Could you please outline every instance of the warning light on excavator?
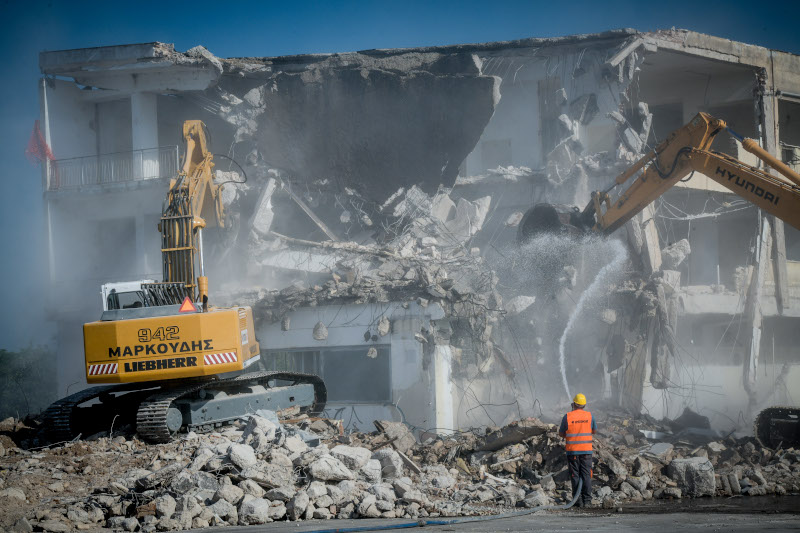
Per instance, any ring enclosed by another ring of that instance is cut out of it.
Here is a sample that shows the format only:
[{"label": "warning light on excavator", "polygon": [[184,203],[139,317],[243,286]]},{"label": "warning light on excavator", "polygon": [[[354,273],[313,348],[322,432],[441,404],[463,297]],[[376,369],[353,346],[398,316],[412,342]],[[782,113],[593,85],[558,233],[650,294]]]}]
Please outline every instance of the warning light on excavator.
[{"label": "warning light on excavator", "polygon": [[192,312],[197,312],[197,308],[188,296],[184,298],[184,299],[179,309],[179,313]]}]

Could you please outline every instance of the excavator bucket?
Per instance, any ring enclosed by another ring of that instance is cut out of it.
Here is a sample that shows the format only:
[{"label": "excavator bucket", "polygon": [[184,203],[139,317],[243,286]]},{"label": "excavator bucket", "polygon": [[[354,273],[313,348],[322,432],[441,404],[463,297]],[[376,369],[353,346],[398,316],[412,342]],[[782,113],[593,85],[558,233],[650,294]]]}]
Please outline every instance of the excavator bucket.
[{"label": "excavator bucket", "polygon": [[547,234],[566,236],[577,236],[586,233],[589,229],[582,224],[580,219],[581,211],[575,206],[556,204],[539,203],[535,205],[525,213],[519,224],[517,234],[517,243],[521,246],[539,236]]}]

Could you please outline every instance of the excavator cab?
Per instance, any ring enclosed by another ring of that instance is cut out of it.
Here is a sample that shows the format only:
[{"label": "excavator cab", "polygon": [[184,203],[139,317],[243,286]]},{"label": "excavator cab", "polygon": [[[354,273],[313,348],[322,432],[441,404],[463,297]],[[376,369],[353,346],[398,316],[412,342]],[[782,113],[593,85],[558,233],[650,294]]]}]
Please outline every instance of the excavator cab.
[{"label": "excavator cab", "polygon": [[101,286],[101,291],[103,303],[103,311],[138,308],[148,306],[146,294],[142,287],[143,284],[155,282],[152,280],[139,280],[141,281],[121,282],[108,283]]}]

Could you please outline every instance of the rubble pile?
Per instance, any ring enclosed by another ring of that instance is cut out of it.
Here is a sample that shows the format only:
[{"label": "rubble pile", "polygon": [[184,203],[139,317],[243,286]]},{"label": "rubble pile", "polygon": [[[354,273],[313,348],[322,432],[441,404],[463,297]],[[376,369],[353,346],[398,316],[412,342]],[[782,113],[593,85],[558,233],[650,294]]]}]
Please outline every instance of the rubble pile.
[{"label": "rubble pile", "polygon": [[[376,432],[344,434],[340,421],[304,417],[279,421],[273,412],[261,411],[246,420],[207,434],[189,433],[168,444],[146,445],[133,436],[97,437],[44,450],[22,450],[5,435],[0,460],[0,528],[11,531],[52,531],[97,530],[104,527],[124,531],[168,531],[213,526],[262,524],[274,521],[369,517],[404,518],[480,515],[561,503],[569,500],[570,488],[562,440],[555,426],[530,417],[497,429],[428,438],[420,444],[404,423],[376,420]],[[601,414],[596,442],[592,505],[605,508],[656,498],[672,499],[714,496],[782,494],[800,492],[800,451],[764,449],[751,438],[727,438],[696,444],[698,434],[673,433],[673,442],[649,442],[644,435],[648,431],[666,435],[670,425],[642,417],[635,419]]]}]

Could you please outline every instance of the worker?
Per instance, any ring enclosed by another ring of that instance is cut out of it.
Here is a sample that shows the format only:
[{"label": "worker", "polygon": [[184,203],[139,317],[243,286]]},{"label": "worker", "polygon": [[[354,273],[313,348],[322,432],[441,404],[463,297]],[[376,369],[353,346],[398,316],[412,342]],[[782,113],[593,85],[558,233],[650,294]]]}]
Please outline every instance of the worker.
[{"label": "worker", "polygon": [[591,505],[592,453],[593,455],[592,436],[596,431],[596,424],[590,412],[586,410],[586,397],[578,392],[572,400],[572,411],[566,414],[562,419],[558,435],[566,439],[566,452],[571,481],[573,500],[577,494],[579,480],[582,480],[582,488],[575,505],[579,507],[585,507]]}]

